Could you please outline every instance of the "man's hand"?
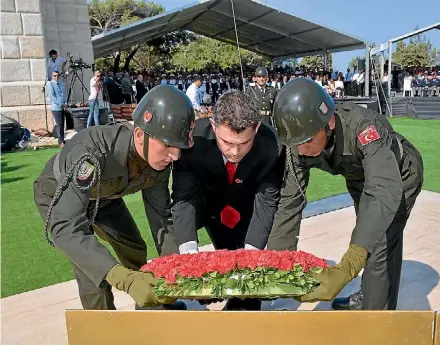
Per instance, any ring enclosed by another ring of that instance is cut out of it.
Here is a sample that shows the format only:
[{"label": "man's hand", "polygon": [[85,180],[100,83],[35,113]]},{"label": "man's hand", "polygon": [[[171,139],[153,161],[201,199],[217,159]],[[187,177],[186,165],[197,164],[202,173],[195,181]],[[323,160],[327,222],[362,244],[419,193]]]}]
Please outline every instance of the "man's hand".
[{"label": "man's hand", "polygon": [[136,271],[131,270],[121,265],[116,265],[107,273],[106,279],[109,284],[118,289],[126,292],[131,296],[140,307],[147,307],[162,304],[172,304],[177,300],[170,298],[161,298],[155,295],[154,288],[157,281],[156,280],[151,273]]},{"label": "man's hand", "polygon": [[356,277],[364,266],[367,258],[367,251],[363,248],[354,244],[351,244],[348,250],[342,259],[340,263],[335,266],[325,269],[314,277],[320,284],[318,287],[308,294],[294,298],[300,302],[332,301],[336,297],[346,284]]}]

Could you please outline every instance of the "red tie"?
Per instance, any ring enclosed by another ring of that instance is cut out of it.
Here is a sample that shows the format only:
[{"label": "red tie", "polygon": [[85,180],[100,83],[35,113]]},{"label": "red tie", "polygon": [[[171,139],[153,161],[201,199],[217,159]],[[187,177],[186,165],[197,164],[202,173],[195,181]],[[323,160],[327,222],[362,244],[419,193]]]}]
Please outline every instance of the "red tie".
[{"label": "red tie", "polygon": [[[240,213],[232,207],[230,205],[226,205],[220,214],[222,224],[223,224],[231,229],[233,229],[240,220]],[[228,183],[231,184],[233,183],[235,174],[237,168],[237,164],[236,163],[232,163],[228,161],[227,163],[226,161],[226,169],[228,177]]]},{"label": "red tie", "polygon": [[226,169],[228,177],[228,183],[231,184],[233,183],[234,178],[237,167],[237,165],[236,163],[232,163],[228,161],[226,163]]}]

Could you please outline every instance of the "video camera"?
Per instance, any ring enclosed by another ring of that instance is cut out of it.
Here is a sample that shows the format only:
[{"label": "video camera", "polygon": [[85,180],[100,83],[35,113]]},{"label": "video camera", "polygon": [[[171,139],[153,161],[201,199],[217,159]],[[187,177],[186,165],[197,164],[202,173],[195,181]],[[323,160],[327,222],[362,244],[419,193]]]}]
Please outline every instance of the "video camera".
[{"label": "video camera", "polygon": [[69,58],[69,68],[71,68],[75,70],[82,69],[90,69],[91,67],[91,65],[85,63],[82,59],[82,58],[75,60],[73,60],[73,57],[68,51],[67,55]]}]

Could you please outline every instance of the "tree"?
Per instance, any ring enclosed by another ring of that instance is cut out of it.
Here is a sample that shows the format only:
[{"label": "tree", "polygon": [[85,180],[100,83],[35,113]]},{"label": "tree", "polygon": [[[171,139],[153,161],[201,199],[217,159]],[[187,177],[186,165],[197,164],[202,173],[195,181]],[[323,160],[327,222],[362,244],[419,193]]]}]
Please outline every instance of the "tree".
[{"label": "tree", "polygon": [[[228,44],[208,38],[199,35],[196,40],[192,41],[187,44],[182,44],[178,46],[171,60],[172,64],[180,68],[192,71],[199,71],[208,69],[215,70],[230,68],[237,68],[240,64],[236,46]],[[258,66],[266,66],[270,63],[268,59],[255,53],[240,48],[241,59],[244,69],[249,69]]]},{"label": "tree", "polygon": [[359,56],[355,56],[357,57],[352,58],[350,62],[349,63],[348,68],[353,71],[359,64],[359,62],[361,59],[361,57]]},{"label": "tree", "polygon": [[[300,62],[299,65],[309,70],[317,70],[324,69],[324,58],[322,54],[320,55],[308,56],[303,58]],[[333,67],[332,66],[332,54],[328,52],[327,57],[327,70],[328,70]]]},{"label": "tree", "polygon": [[[133,23],[139,20],[164,12],[164,7],[158,4],[144,0],[93,0],[88,4],[89,10],[89,17],[91,32],[92,36]],[[116,73],[121,66],[122,60],[122,69],[128,70],[135,56],[142,56],[142,61],[139,61],[138,65],[146,66],[144,59],[149,62],[154,61],[156,62],[169,59],[178,45],[191,39],[191,35],[183,31],[181,32],[174,32],[160,37],[148,42],[142,42],[128,49],[115,52],[111,57],[97,59],[96,64],[99,68],[111,68]],[[114,63],[110,65],[111,60]]]},{"label": "tree", "polygon": [[438,62],[438,54],[436,49],[432,45],[430,41],[426,39],[425,35],[420,34],[414,36],[410,38],[408,44],[403,41],[399,41],[397,44],[396,50],[393,54],[393,62],[405,68],[413,66],[430,67],[434,65]]}]

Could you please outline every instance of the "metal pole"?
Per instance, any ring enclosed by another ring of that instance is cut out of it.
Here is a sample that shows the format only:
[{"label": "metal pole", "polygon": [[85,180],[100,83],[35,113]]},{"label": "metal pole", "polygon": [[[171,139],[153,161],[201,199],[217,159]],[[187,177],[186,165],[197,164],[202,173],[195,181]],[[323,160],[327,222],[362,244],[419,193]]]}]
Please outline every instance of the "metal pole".
[{"label": "metal pole", "polygon": [[383,79],[384,73],[384,66],[385,62],[384,53],[382,50],[380,53],[380,79],[381,77],[380,81],[384,80]]},{"label": "metal pole", "polygon": [[391,82],[392,78],[391,77],[392,69],[391,64],[392,66],[392,42],[388,42],[388,97],[392,96],[391,95]]},{"label": "metal pole", "polygon": [[327,56],[326,49],[323,50],[324,64],[324,71],[328,70],[327,69],[327,61],[328,63],[327,58]]},{"label": "metal pole", "polygon": [[370,75],[370,47],[367,43],[366,46],[365,60],[365,64],[364,81],[365,79],[364,86],[364,95],[365,97],[369,97],[369,93]]}]

